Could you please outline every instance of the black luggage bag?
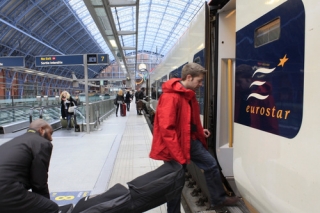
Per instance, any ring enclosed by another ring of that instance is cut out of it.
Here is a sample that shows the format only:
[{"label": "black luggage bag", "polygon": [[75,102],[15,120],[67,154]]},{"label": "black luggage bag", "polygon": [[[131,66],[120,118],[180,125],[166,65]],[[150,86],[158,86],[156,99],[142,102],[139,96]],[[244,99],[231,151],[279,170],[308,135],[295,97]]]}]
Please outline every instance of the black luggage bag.
[{"label": "black luggage bag", "polygon": [[174,161],[169,161],[171,162],[166,162],[161,166],[155,170],[145,174],[135,179],[128,183],[129,188],[131,196],[132,208],[131,213],[141,213],[156,207],[169,201],[175,198],[180,197],[184,184],[185,180],[184,173],[184,169],[182,165]]},{"label": "black luggage bag", "polygon": [[111,188],[107,191],[101,194],[95,195],[91,195],[83,198],[78,201],[73,210],[72,213],[105,213],[103,212],[112,213],[120,212],[124,213],[126,212],[130,213],[130,193],[128,189],[122,185],[121,184],[117,184]]},{"label": "black luggage bag", "polygon": [[184,185],[184,169],[179,163],[172,161],[165,163],[160,167],[133,180],[128,182],[129,190],[120,184],[117,184],[104,193],[83,198],[76,204],[72,213],[127,213],[140,213],[149,210],[167,202],[177,197],[181,196],[182,189]]}]

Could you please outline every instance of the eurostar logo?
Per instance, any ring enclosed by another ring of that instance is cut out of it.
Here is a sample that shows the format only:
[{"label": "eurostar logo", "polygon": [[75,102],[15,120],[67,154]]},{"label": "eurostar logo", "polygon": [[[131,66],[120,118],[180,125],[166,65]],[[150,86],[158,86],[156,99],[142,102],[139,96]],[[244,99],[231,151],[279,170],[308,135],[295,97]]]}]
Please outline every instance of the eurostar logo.
[{"label": "eurostar logo", "polygon": [[278,66],[282,66],[283,67],[286,62],[287,62],[289,58],[286,58],[287,55],[286,55],[281,59],[280,60],[280,64],[279,62]]},{"label": "eurostar logo", "polygon": [[[259,68],[253,73],[252,78],[257,74],[261,73],[266,75],[272,73],[276,68],[276,67],[271,69],[263,68]],[[247,98],[247,100],[251,97],[261,100],[267,99],[270,96],[268,95],[263,95],[256,93],[251,93]],[[265,81],[255,81],[248,87],[251,88],[253,86],[258,86],[258,87],[262,86],[267,82]],[[280,60],[280,63],[277,65],[283,67],[286,62],[287,62],[289,58],[286,58],[287,54],[282,58],[278,60]]]}]

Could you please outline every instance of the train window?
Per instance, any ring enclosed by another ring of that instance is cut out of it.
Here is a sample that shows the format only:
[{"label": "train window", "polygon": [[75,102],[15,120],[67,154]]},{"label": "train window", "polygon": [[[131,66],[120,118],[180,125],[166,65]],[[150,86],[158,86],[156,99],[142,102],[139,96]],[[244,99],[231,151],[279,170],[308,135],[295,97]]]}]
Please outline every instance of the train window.
[{"label": "train window", "polygon": [[255,47],[259,47],[263,45],[279,39],[280,35],[280,18],[276,18],[276,19],[256,29],[254,34],[255,42]]}]

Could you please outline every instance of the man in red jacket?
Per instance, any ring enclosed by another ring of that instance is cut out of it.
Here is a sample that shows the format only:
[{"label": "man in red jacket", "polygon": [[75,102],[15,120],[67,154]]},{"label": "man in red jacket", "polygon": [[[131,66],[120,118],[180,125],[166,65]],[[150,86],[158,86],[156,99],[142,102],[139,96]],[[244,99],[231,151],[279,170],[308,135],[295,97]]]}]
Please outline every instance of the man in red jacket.
[{"label": "man in red jacket", "polygon": [[[203,128],[200,119],[200,114],[199,105],[196,98],[195,92],[202,84],[206,70],[200,65],[196,63],[190,63],[183,66],[181,79],[177,78],[170,79],[162,85],[162,89],[163,93],[160,98],[157,106],[154,123],[153,132],[153,139],[150,157],[154,159],[167,161],[174,160],[182,164],[188,164],[191,160],[201,169],[203,169],[207,185],[210,195],[211,209],[217,209],[227,205],[233,205],[238,202],[238,198],[234,198],[227,197],[223,187],[218,166],[216,160],[207,150],[206,138],[210,136],[209,130]],[[180,213],[180,203],[181,197],[167,202],[168,213]]]}]

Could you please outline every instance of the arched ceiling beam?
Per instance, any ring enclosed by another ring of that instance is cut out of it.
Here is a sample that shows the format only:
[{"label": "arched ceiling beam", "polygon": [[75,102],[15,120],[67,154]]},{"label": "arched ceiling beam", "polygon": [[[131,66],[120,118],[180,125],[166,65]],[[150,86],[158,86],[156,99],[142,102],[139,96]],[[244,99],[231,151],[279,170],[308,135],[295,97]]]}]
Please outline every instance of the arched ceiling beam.
[{"label": "arched ceiling beam", "polygon": [[27,33],[13,25],[6,21],[1,18],[0,17],[0,22],[1,22],[20,32],[21,33],[22,33],[32,39],[35,40],[40,43],[51,49],[60,54],[64,55],[63,53],[49,45],[45,43],[31,35]]}]

